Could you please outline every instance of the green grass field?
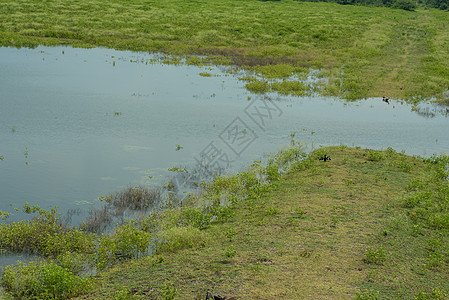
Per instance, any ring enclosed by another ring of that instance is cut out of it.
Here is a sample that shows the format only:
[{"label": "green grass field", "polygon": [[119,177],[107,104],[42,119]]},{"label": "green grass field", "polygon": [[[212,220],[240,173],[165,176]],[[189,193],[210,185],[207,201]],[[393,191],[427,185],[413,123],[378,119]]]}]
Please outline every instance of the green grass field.
[{"label": "green grass field", "polygon": [[[330,80],[318,88],[322,95],[336,95],[352,100],[368,97],[380,97],[385,96],[404,99],[413,102],[435,97],[444,102],[448,101],[446,92],[449,87],[449,14],[444,11],[419,9],[415,12],[385,8],[357,7],[326,3],[310,3],[285,0],[280,2],[244,1],[231,0],[163,1],[132,0],[128,1],[105,0],[2,0],[0,4],[0,46],[33,47],[39,45],[57,45],[64,44],[82,47],[105,47],[141,51],[160,52],[176,55],[204,54],[214,63],[227,63],[249,69],[255,65],[282,64],[275,68],[274,76],[295,75],[295,67],[308,67],[322,70],[320,75]],[[272,68],[258,69],[263,81],[273,76]],[[296,93],[298,86],[286,84],[281,89],[283,93]]]}]

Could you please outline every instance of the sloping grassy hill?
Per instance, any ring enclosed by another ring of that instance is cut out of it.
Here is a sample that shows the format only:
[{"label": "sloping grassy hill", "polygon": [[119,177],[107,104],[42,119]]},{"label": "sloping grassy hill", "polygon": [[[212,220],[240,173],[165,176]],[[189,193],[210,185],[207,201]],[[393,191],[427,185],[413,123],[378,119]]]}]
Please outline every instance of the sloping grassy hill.
[{"label": "sloping grassy hill", "polygon": [[[415,12],[393,9],[349,6],[327,3],[309,3],[286,0],[278,1],[197,0],[193,1],[176,0],[164,1],[131,0],[127,1],[115,0],[2,0],[0,7],[0,46],[28,46],[64,44],[85,47],[104,47],[185,55],[194,54],[207,55],[213,62],[232,64],[249,68],[256,65],[279,64],[275,69],[255,69],[266,78],[302,74],[292,67],[309,67],[322,70],[320,75],[329,78],[329,82],[318,88],[322,95],[337,95],[352,100],[367,97],[378,97],[387,96],[416,101],[435,96],[447,102],[447,95],[443,93],[449,89],[449,13],[433,9],[419,9]],[[298,85],[286,84],[280,89],[282,93],[298,94]],[[199,63],[197,58],[190,62]]]},{"label": "sloping grassy hill", "polygon": [[[447,158],[435,157],[425,160],[402,155],[390,149],[383,151],[362,150],[343,147],[330,147],[316,151],[307,164],[297,163],[289,173],[269,185],[266,191],[236,204],[227,220],[214,222],[190,240],[187,232],[179,235],[179,243],[175,242],[155,255],[120,265],[100,275],[98,280],[99,288],[80,299],[88,299],[204,299],[208,291],[233,299],[374,299],[447,299],[449,290],[448,257],[449,242],[447,231],[449,227],[448,206]],[[333,160],[324,162],[318,158],[328,154]]]}]

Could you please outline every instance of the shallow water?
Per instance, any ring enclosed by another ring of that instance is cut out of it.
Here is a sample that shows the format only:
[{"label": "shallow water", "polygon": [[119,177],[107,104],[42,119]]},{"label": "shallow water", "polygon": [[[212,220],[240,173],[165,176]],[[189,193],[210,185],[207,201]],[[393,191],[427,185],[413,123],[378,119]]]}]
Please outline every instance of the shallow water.
[{"label": "shallow water", "polygon": [[[244,83],[216,68],[167,65],[150,62],[151,54],[115,51],[107,49],[76,49],[64,47],[40,47],[36,49],[0,48],[0,154],[5,157],[0,163],[0,209],[12,212],[11,220],[21,219],[23,214],[12,211],[14,207],[21,208],[26,201],[43,207],[58,206],[62,212],[69,209],[86,208],[98,202],[98,197],[131,185],[156,185],[165,181],[169,173],[168,168],[175,166],[193,166],[201,155],[214,153],[224,167],[226,157],[232,160],[231,169],[237,170],[249,162],[290,143],[290,133],[296,132],[296,138],[313,146],[342,144],[381,149],[390,147],[408,154],[426,155],[449,151],[449,120],[445,117],[425,118],[411,111],[410,106],[393,101],[389,105],[376,98],[349,104],[341,100],[319,97],[280,97],[269,95],[276,101],[269,101],[244,89]],[[217,76],[201,77],[200,72],[207,72]]]},{"label": "shallow water", "polygon": [[18,254],[12,253],[14,254],[0,254],[0,274],[1,272],[4,267],[9,265],[16,264],[18,261],[23,262],[38,261],[39,257],[35,255],[22,254]]}]

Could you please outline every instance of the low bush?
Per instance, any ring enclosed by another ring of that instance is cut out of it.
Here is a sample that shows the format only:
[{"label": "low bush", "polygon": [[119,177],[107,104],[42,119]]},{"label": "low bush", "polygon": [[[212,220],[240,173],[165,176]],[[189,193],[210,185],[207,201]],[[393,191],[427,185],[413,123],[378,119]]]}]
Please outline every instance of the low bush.
[{"label": "low bush", "polygon": [[47,257],[55,257],[67,251],[90,253],[94,251],[96,236],[76,229],[65,226],[60,222],[60,217],[56,209],[44,210],[36,206],[32,207],[27,204],[24,207],[24,212],[31,214],[36,213],[37,215],[30,220],[25,220],[8,224],[0,224],[0,248],[16,252],[28,252],[40,254]]},{"label": "low bush", "polygon": [[150,241],[151,235],[144,231],[140,230],[133,225],[129,224],[125,224],[117,228],[113,236],[113,239],[116,246],[116,256],[122,260],[126,260],[140,257],[148,253],[149,253]]},{"label": "low bush", "polygon": [[12,265],[5,267],[1,279],[2,285],[7,294],[17,299],[69,299],[89,292],[94,286],[92,279],[77,276],[67,269],[60,266],[54,263],[37,262],[28,264],[20,263],[17,265]]}]

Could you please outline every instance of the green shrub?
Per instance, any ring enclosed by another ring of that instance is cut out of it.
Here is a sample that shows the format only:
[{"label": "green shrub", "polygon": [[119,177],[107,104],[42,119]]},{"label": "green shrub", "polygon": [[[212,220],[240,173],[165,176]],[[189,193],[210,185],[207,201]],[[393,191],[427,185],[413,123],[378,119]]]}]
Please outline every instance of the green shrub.
[{"label": "green shrub", "polygon": [[280,176],[279,168],[277,164],[275,163],[273,159],[270,159],[265,169],[265,172],[269,181],[275,181],[279,180]]},{"label": "green shrub", "polygon": [[93,253],[95,246],[96,236],[76,229],[71,229],[64,231],[48,235],[42,240],[43,248],[40,253],[48,257],[54,257],[60,254],[68,251],[72,252],[85,253]]},{"label": "green shrub", "polygon": [[381,161],[385,159],[385,157],[383,153],[379,151],[375,151],[371,150],[368,153],[368,157],[366,158],[370,161]]},{"label": "green shrub", "polygon": [[233,217],[236,213],[232,207],[231,206],[223,205],[216,205],[211,208],[211,214],[217,218],[216,220],[219,221],[224,221],[229,219]]},{"label": "green shrub", "polygon": [[199,207],[187,206],[183,206],[183,207],[166,210],[161,214],[159,225],[161,230],[169,229],[175,227],[186,227],[188,226],[203,229],[209,226],[211,222],[213,215],[213,210],[204,206]]},{"label": "green shrub", "polygon": [[416,6],[415,2],[414,2],[410,0],[396,0],[391,6],[391,8],[407,10],[408,11],[413,11],[415,10],[417,6]]},{"label": "green shrub", "polygon": [[153,211],[146,216],[141,218],[138,223],[141,230],[148,232],[151,232],[149,233],[156,231],[159,225],[159,223],[160,215],[157,213]]},{"label": "green shrub", "polygon": [[100,239],[95,253],[94,260],[95,265],[98,270],[103,270],[114,265],[117,259],[115,254],[116,252],[116,245],[113,239],[110,237],[103,235]]},{"label": "green shrub", "polygon": [[237,176],[226,177],[224,176],[215,176],[217,177],[213,178],[212,182],[206,186],[206,190],[211,193],[216,194],[222,194],[226,192],[233,194],[234,194],[238,193],[241,189],[241,184]]},{"label": "green shrub", "polygon": [[429,214],[427,218],[427,224],[430,228],[438,230],[443,229],[449,229],[449,213],[436,213],[434,214]]},{"label": "green shrub", "polygon": [[121,260],[126,260],[140,257],[147,254],[149,250],[150,245],[150,241],[151,235],[147,232],[140,230],[135,226],[131,224],[126,224],[117,228],[113,236],[113,240],[115,244],[116,256]]},{"label": "green shrub", "polygon": [[94,262],[97,268],[101,270],[108,268],[121,261],[127,260],[140,257],[146,255],[149,251],[151,235],[147,232],[139,229],[134,225],[130,224],[126,224],[117,228],[111,236],[102,235],[98,242],[98,245],[94,257]]},{"label": "green shrub", "polygon": [[404,199],[402,203],[402,206],[406,208],[413,208],[417,206],[420,206],[421,204],[426,205],[432,197],[432,192],[430,191],[415,191],[417,192],[412,192],[406,197]]},{"label": "green shrub", "polygon": [[388,156],[392,157],[396,154],[398,153],[393,149],[394,148],[388,147],[385,151],[388,155]]},{"label": "green shrub", "polygon": [[10,296],[19,299],[68,299],[89,292],[93,287],[92,279],[76,276],[68,270],[54,263],[49,263],[39,262],[27,264],[21,263],[17,265],[10,265],[5,268],[2,275],[1,282],[4,289]]},{"label": "green shrub", "polygon": [[253,165],[251,170],[245,172],[241,172],[237,174],[237,177],[239,181],[242,186],[242,189],[248,190],[249,189],[260,184],[257,167],[259,167]]},{"label": "green shrub", "polygon": [[212,216],[210,212],[204,208],[190,207],[185,207],[181,209],[181,213],[178,225],[181,226],[191,226],[196,228],[203,229],[210,225]]},{"label": "green shrub", "polygon": [[28,252],[37,253],[46,256],[56,257],[58,255],[67,251],[71,251],[89,253],[93,252],[96,238],[95,235],[62,225],[59,220],[60,216],[54,208],[48,211],[41,209],[36,206],[32,207],[26,204],[23,211],[30,214],[37,213],[32,220],[23,220],[19,222],[14,222],[10,224],[0,224],[0,247],[10,251],[19,252]]},{"label": "green shrub", "polygon": [[426,188],[429,184],[429,182],[419,178],[414,178],[416,179],[412,179],[409,184],[405,188],[408,192],[415,191]]}]

